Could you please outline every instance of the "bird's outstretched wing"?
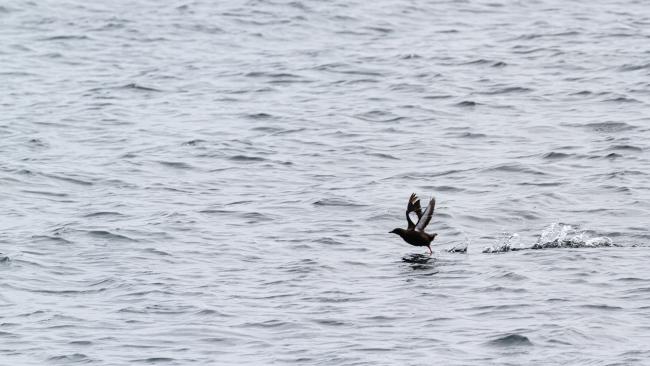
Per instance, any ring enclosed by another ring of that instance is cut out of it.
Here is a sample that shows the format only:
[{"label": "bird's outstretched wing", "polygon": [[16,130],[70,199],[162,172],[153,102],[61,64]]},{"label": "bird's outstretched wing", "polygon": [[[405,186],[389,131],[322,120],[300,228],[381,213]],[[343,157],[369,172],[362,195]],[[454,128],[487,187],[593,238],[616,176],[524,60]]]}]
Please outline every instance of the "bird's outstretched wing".
[{"label": "bird's outstretched wing", "polygon": [[435,202],[436,204],[435,198],[431,198],[429,204],[415,226],[415,230],[420,231],[424,231],[424,230],[429,223],[432,217],[435,207]]},{"label": "bird's outstretched wing", "polygon": [[411,212],[415,212],[419,221],[422,216],[422,212],[419,199],[415,193],[411,194],[407,207],[406,214],[408,225],[408,229],[414,229],[416,225],[412,222],[410,215]]}]

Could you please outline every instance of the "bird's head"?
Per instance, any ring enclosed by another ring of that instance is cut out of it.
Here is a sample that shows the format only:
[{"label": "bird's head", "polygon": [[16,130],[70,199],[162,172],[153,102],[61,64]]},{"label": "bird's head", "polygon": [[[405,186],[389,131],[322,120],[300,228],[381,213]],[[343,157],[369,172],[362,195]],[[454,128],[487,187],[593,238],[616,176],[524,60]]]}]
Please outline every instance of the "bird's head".
[{"label": "bird's head", "polygon": [[405,229],[400,228],[396,228],[391,231],[388,233],[393,233],[401,236],[403,234],[404,230]]}]

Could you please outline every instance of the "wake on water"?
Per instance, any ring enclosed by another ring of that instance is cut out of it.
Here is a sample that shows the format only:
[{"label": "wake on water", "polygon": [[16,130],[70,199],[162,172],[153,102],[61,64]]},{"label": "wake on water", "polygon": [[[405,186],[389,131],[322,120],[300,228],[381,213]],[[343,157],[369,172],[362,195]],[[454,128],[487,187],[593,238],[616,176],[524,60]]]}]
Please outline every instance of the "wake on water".
[{"label": "wake on water", "polygon": [[499,238],[495,244],[484,249],[482,253],[500,253],[512,251],[537,249],[556,248],[584,248],[605,247],[620,246],[612,242],[610,238],[602,236],[592,237],[585,231],[570,225],[559,223],[554,223],[543,230],[536,243],[530,246],[527,246],[521,242],[520,236],[516,233],[505,233]]}]

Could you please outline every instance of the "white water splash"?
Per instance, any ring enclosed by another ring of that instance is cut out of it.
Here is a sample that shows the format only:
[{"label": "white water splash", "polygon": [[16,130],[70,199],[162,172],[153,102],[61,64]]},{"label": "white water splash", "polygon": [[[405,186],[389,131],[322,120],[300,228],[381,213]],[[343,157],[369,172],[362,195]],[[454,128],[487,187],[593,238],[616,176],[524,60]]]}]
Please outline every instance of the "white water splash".
[{"label": "white water splash", "polygon": [[471,244],[471,240],[466,234],[465,237],[464,241],[458,244],[453,245],[447,248],[446,251],[450,253],[467,253],[469,245]]},{"label": "white water splash", "polygon": [[468,242],[464,242],[464,243],[457,244],[447,248],[446,251],[450,253],[467,253],[468,248],[469,244]]},{"label": "white water splash", "polygon": [[558,248],[563,247],[579,248],[584,247],[605,247],[616,246],[610,238],[606,237],[595,237],[591,238],[586,232],[580,231],[575,227],[569,225],[557,223],[550,224],[550,226],[543,230],[537,242],[530,249]]},{"label": "white water splash", "polygon": [[600,237],[590,237],[587,232],[578,230],[577,227],[565,224],[557,223],[553,223],[543,230],[536,243],[529,247],[524,246],[520,241],[520,236],[516,233],[512,234],[504,233],[498,238],[495,244],[484,249],[482,253],[498,253],[528,249],[564,248],[607,247],[617,246],[610,238],[602,236]]},{"label": "white water splash", "polygon": [[518,233],[509,233],[505,232],[498,238],[496,243],[489,247],[484,248],[483,253],[498,253],[518,250],[525,249],[521,243],[520,237]]}]

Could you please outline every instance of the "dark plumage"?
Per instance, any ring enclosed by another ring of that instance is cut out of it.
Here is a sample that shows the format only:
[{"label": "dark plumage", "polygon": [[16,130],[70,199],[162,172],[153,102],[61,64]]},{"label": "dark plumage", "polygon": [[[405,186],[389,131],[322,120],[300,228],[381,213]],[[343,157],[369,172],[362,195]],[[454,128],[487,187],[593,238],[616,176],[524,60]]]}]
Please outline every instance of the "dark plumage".
[{"label": "dark plumage", "polygon": [[[406,217],[408,225],[407,229],[397,228],[390,232],[398,235],[406,242],[414,246],[426,246],[432,255],[432,251],[430,245],[431,243],[437,235],[437,233],[428,234],[424,230],[431,220],[435,206],[435,198],[431,199],[423,214],[419,199],[414,192],[409,200],[406,212]],[[418,219],[417,223],[414,224],[409,215],[413,212],[417,215]]]}]

